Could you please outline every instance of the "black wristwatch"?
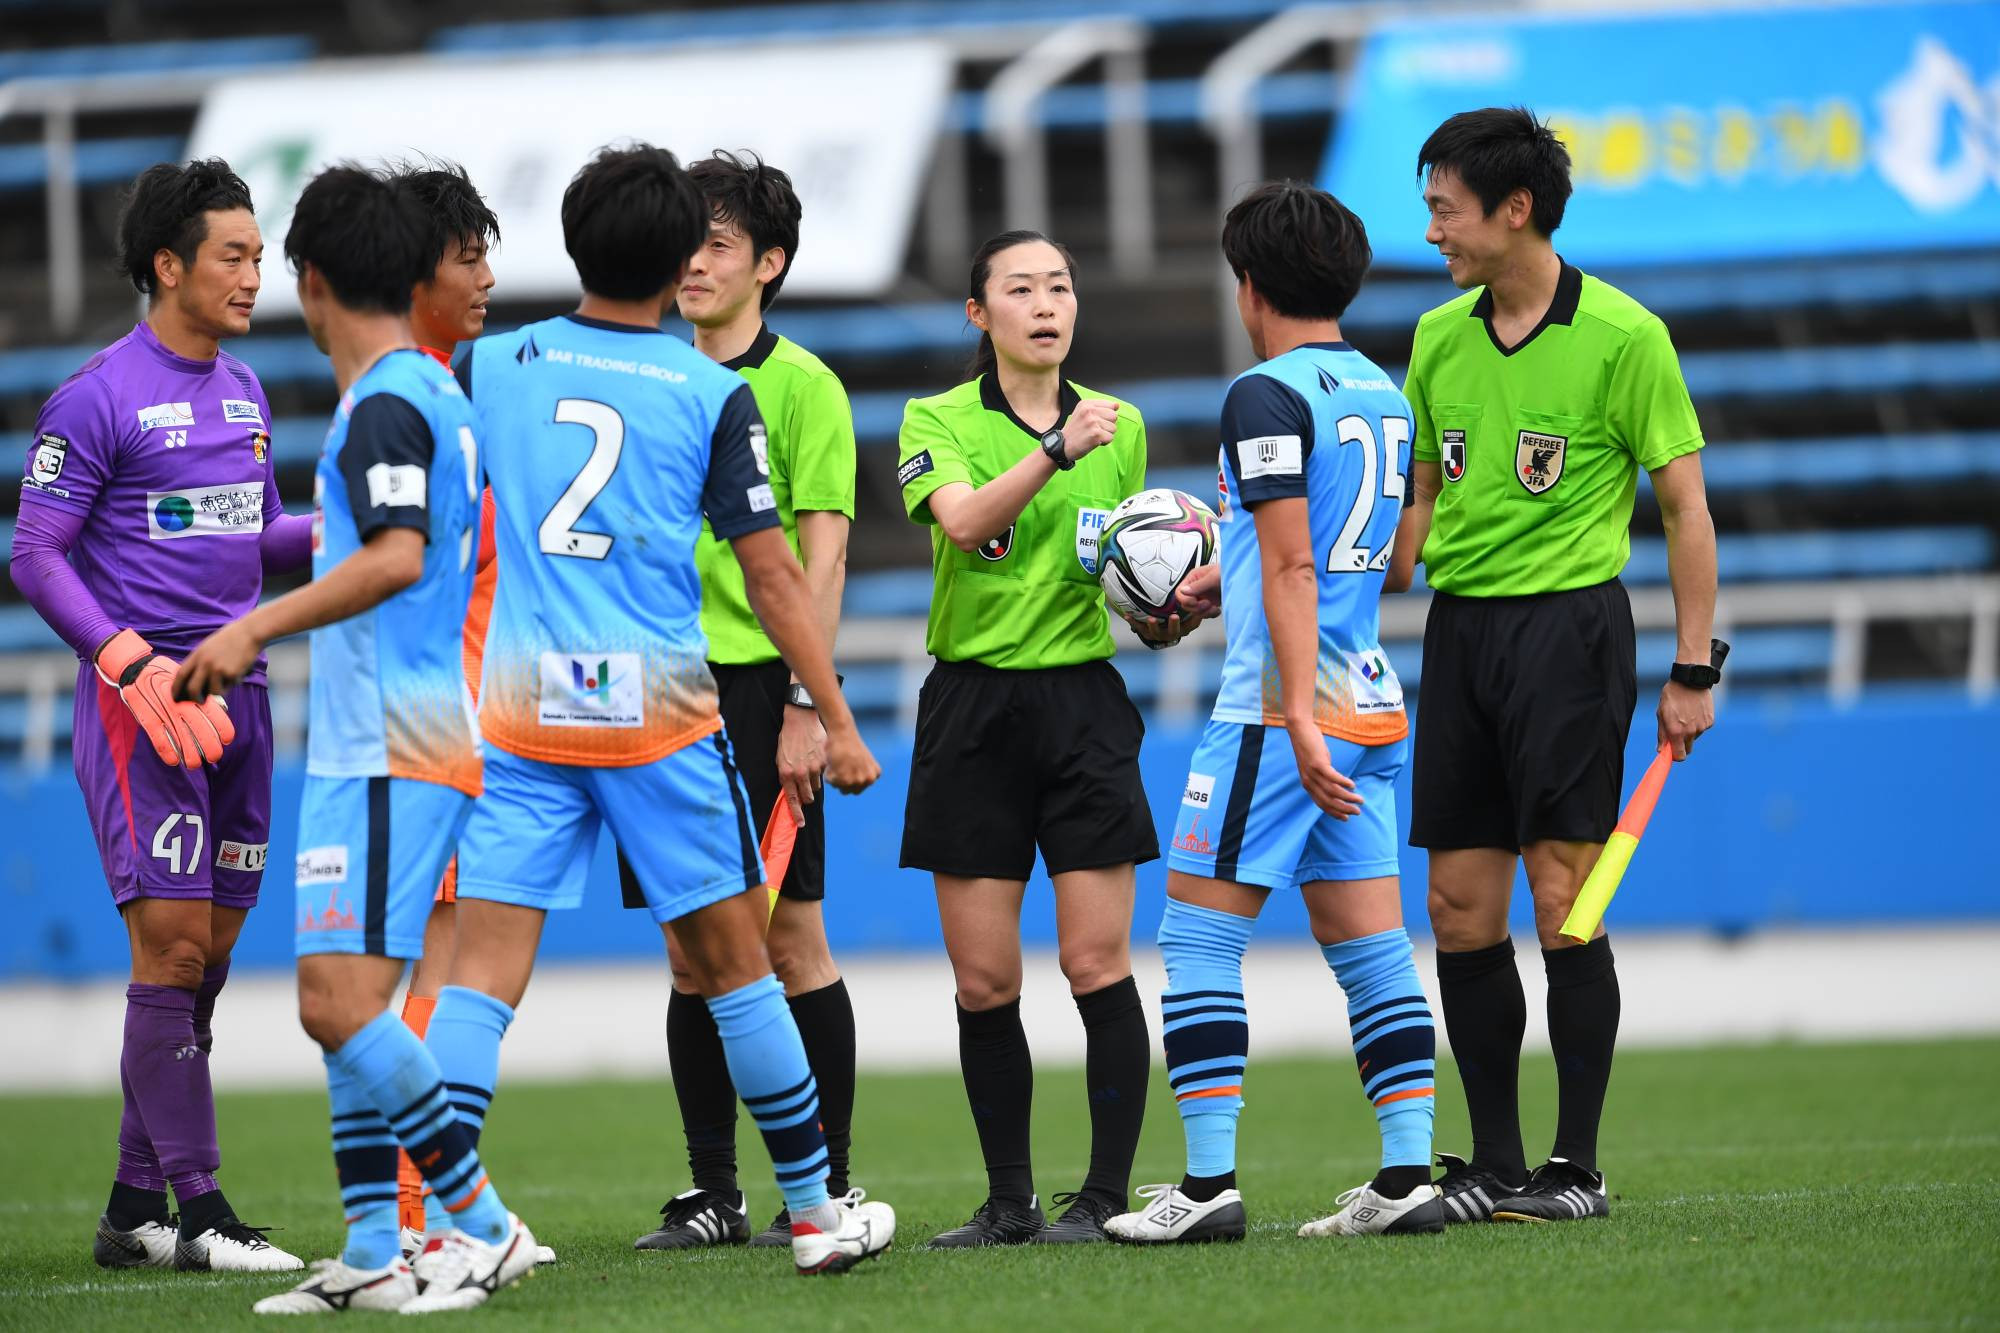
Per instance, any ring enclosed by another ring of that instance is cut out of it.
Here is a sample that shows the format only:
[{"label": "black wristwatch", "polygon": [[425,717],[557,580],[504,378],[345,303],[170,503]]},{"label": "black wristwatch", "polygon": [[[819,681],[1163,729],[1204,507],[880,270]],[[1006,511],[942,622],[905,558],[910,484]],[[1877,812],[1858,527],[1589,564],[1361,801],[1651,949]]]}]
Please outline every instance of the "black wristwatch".
[{"label": "black wristwatch", "polygon": [[816,705],[809,692],[803,684],[798,682],[791,682],[788,687],[785,703],[789,706],[812,710],[816,709]]},{"label": "black wristwatch", "polygon": [[1711,639],[1711,661],[1705,664],[1675,662],[1670,669],[1669,677],[1671,681],[1684,687],[1700,690],[1712,689],[1721,679],[1721,668],[1730,650],[1728,643],[1718,639]]},{"label": "black wristwatch", "polygon": [[1040,437],[1041,450],[1059,470],[1071,470],[1076,466],[1075,461],[1066,456],[1065,439],[1061,430],[1057,428],[1049,431]]}]

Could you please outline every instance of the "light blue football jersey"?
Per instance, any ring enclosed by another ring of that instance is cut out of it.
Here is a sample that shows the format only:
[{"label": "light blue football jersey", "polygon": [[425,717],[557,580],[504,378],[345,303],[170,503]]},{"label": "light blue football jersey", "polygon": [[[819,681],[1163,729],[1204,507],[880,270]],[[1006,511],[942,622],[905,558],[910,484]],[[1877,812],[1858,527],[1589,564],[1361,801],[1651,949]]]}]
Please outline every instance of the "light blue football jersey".
[{"label": "light blue football jersey", "polygon": [[480,750],[462,663],[462,632],[471,590],[479,508],[479,461],[471,408],[450,372],[419,350],[388,352],[351,386],[338,405],[315,472],[313,576],[323,577],[383,526],[415,527],[427,537],[423,574],[417,582],[362,614],[312,631],[308,772],[323,777],[395,777],[439,783],[475,795],[480,791]]},{"label": "light blue football jersey", "polygon": [[1233,381],[1223,405],[1218,507],[1223,611],[1227,640],[1223,677],[1213,715],[1221,721],[1283,725],[1282,699],[1265,610],[1258,536],[1249,509],[1270,498],[1305,497],[1318,572],[1319,649],[1314,714],[1322,733],[1364,744],[1390,743],[1408,734],[1401,686],[1379,642],[1378,603],[1404,498],[1411,457],[1412,416],[1405,398],[1380,368],[1345,342],[1304,345],[1252,368]]},{"label": "light blue football jersey", "polygon": [[486,739],[517,755],[552,763],[618,767],[650,763],[721,727],[700,621],[700,586],[694,553],[705,513],[717,537],[735,538],[781,522],[768,479],[764,430],[750,385],[679,339],[660,332],[569,315],[478,340],[459,372],[475,406],[496,513],[498,584],[486,646],[480,696],[480,724]]}]

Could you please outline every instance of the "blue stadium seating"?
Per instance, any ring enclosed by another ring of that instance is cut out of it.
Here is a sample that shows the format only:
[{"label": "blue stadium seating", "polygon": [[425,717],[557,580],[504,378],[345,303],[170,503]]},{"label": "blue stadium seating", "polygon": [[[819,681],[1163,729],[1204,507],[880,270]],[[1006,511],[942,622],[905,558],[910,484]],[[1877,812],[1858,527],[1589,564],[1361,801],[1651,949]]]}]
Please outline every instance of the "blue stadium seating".
[{"label": "blue stadium seating", "polygon": [[235,73],[251,67],[287,64],[309,59],[316,51],[316,41],[304,35],[289,35],[96,45],[38,50],[33,49],[0,51],[0,83],[17,78],[82,78],[167,72],[182,73],[212,70]]},{"label": "blue stadium seating", "polygon": [[[142,136],[79,141],[76,147],[76,174],[79,185],[94,186],[127,182],[154,163],[180,159],[185,142],[177,136]],[[39,189],[48,177],[48,161],[45,146],[39,142],[0,146],[0,192]]]}]

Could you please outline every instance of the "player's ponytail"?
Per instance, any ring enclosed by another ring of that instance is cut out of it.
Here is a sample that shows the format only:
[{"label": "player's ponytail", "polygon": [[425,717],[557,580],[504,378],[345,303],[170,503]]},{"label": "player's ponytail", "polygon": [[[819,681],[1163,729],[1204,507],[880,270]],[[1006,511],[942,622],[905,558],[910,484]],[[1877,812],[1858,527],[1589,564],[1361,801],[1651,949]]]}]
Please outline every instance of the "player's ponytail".
[{"label": "player's ponytail", "polygon": [[[1074,262],[1066,247],[1039,231],[1028,229],[1015,229],[993,236],[979,247],[972,258],[968,296],[970,300],[984,305],[986,301],[985,290],[991,275],[992,261],[997,254],[1016,245],[1039,242],[1055,246],[1074,275]],[[966,368],[967,378],[974,378],[994,372],[997,365],[997,356],[990,333],[982,331],[978,344]]]}]

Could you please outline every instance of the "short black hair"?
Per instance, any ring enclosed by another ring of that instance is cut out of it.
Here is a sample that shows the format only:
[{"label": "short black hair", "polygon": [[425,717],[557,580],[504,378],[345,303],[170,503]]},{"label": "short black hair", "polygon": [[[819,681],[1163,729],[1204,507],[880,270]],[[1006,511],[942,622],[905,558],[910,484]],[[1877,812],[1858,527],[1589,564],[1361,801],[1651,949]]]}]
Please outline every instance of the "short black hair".
[{"label": "short black hair", "polygon": [[767,309],[775,299],[795,259],[798,249],[802,208],[788,173],[764,163],[755,153],[738,154],[719,149],[708,158],[690,164],[686,171],[708,203],[712,220],[732,224],[748,234],[756,259],[775,247],[782,250],[786,259],[778,275],[765,286],[760,297],[760,308]]},{"label": "short black hair", "polygon": [[1479,197],[1487,217],[1516,189],[1525,189],[1532,198],[1532,223],[1544,237],[1552,236],[1560,225],[1572,190],[1570,154],[1554,131],[1525,107],[1492,107],[1455,114],[1442,123],[1421,146],[1416,164],[1419,179],[1446,168]]},{"label": "short black hair", "polygon": [[254,210],[250,190],[224,159],[212,158],[179,163],[160,163],[143,171],[133,183],[118,220],[118,266],[142,295],[156,295],[155,257],[160,249],[169,249],[186,264],[191,264],[207,234],[206,214],[211,211]]},{"label": "short black hair", "polygon": [[1338,319],[1347,310],[1373,258],[1362,221],[1330,194],[1296,180],[1261,185],[1231,208],[1224,222],[1221,245],[1226,260],[1239,281],[1247,279],[1278,314],[1296,319]]},{"label": "short black hair", "polygon": [[296,204],[283,249],[295,274],[309,264],[322,273],[337,300],[352,311],[407,314],[415,285],[431,276],[436,265],[428,261],[426,220],[413,199],[394,188],[384,175],[347,162],[325,169],[309,182]]},{"label": "short black hair", "polygon": [[430,268],[433,272],[439,264],[469,242],[482,240],[490,247],[501,238],[498,220],[461,165],[447,160],[427,160],[399,165],[391,178],[393,187],[416,203],[426,221],[426,251]]},{"label": "short black hair", "polygon": [[563,194],[561,214],[565,245],[586,293],[615,300],[641,300],[659,293],[672,283],[708,235],[709,210],[696,187],[671,151],[639,141],[626,148],[603,148],[575,175]]}]

